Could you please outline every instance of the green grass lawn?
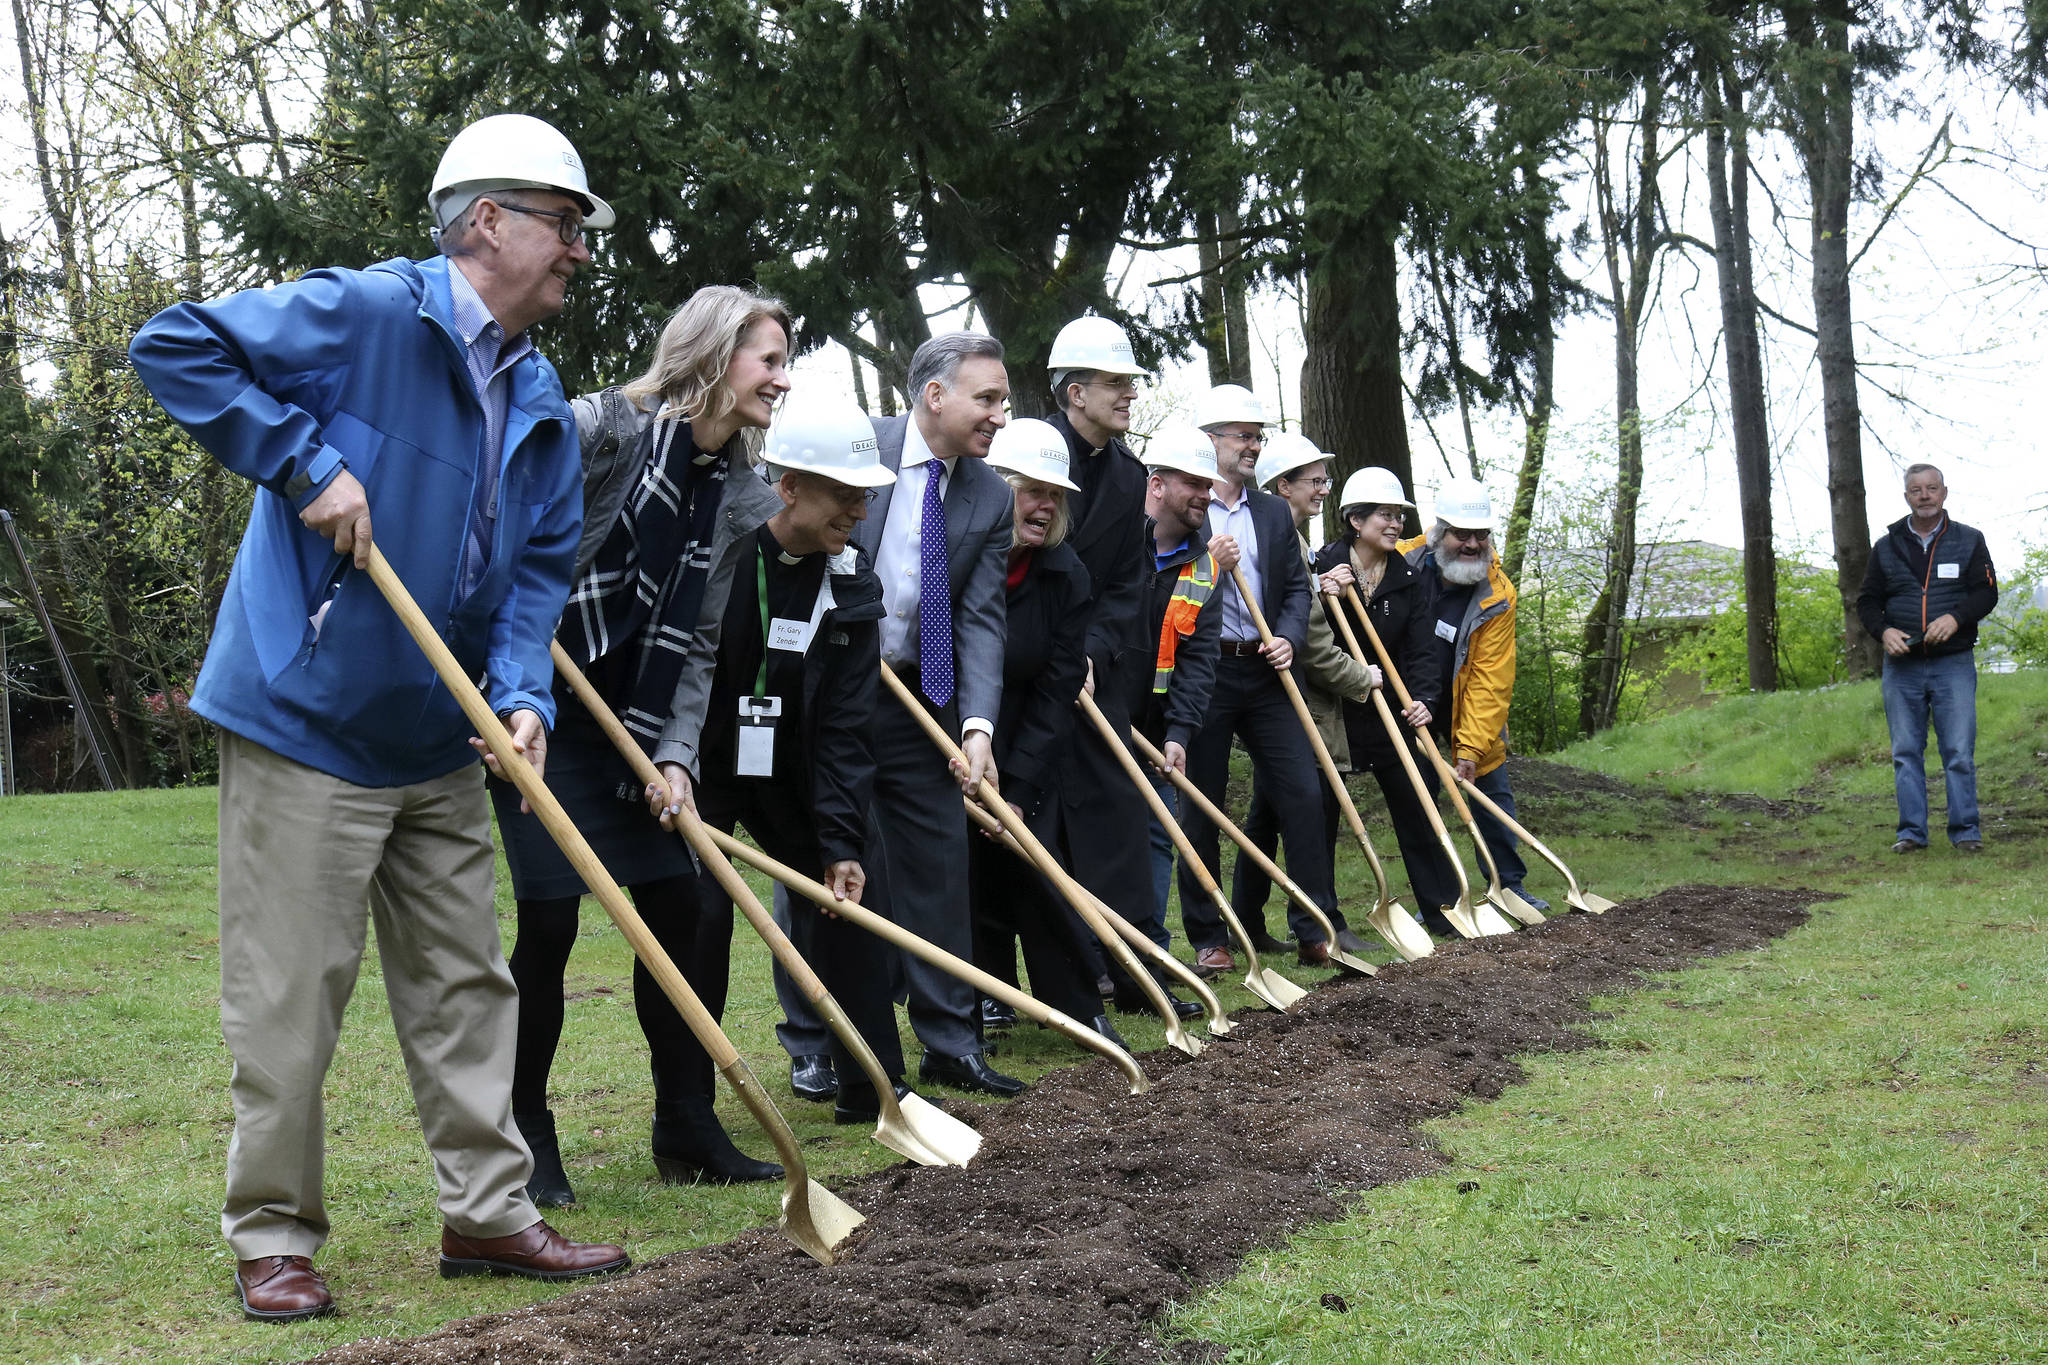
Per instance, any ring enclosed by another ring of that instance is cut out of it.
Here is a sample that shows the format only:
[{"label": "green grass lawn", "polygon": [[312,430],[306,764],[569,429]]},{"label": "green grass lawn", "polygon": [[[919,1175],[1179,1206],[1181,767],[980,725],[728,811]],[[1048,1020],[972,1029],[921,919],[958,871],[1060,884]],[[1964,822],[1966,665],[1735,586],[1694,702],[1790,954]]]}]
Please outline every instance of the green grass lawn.
[{"label": "green grass lawn", "polygon": [[1636,782],[1802,799],[1792,812],[1741,801],[1673,808],[1601,798],[1537,810],[1581,875],[1611,894],[1634,894],[1685,881],[1752,882],[1838,890],[1806,927],[1766,950],[1718,960],[1600,1005],[1600,1051],[1528,1058],[1529,1083],[1430,1128],[1449,1162],[1433,1177],[1363,1193],[1347,1221],[1307,1231],[1173,1316],[1175,1335],[1215,1343],[1229,1362],[1512,1361],[2036,1361],[2048,1358],[2048,930],[2040,766],[2048,677],[1986,677],[1979,754],[1989,850],[1973,861],[1947,850],[1893,857],[1888,750],[1873,684],[1799,696],[1746,698],[1580,746],[1565,758]]},{"label": "green grass lawn", "polygon": [[[1570,761],[1651,785],[1801,798],[1795,811],[1747,799],[1530,801],[1524,813],[1588,884],[1618,898],[1685,881],[1764,882],[1844,891],[1805,929],[1767,951],[1713,963],[1606,1006],[1606,1051],[1531,1060],[1532,1082],[1432,1130],[1453,1160],[1440,1176],[1367,1193],[1349,1222],[1314,1229],[1178,1313],[1171,1326],[1249,1360],[2041,1359],[2048,1332],[2041,1254],[2048,1228],[2048,941],[2042,935],[2043,797],[2036,773],[2048,678],[1986,678],[1981,746],[1990,851],[1970,864],[1940,848],[1914,860],[1891,859],[1888,754],[1873,687],[1727,703],[1570,753]],[[213,792],[183,791],[0,800],[0,1199],[0,1360],[293,1360],[360,1336],[405,1334],[562,1292],[520,1280],[438,1279],[432,1184],[371,951],[329,1080],[329,1196],[336,1231],[320,1261],[342,1302],[339,1317],[282,1329],[241,1322],[217,1225],[221,1175],[231,1127],[217,1005]],[[621,1240],[641,1259],[723,1238],[773,1218],[779,1187],[675,1189],[655,1185],[647,1149],[648,1083],[622,941],[588,903],[553,1100],[581,1206],[553,1220],[574,1236]],[[740,929],[727,1024],[829,1183],[897,1159],[787,1093],[763,949]],[[1079,1055],[1056,1036],[1024,1028],[998,1061],[1028,1078]],[[1121,1019],[1137,1051],[1161,1046],[1158,1024]],[[742,1145],[766,1155],[766,1144],[729,1113]],[[1345,855],[1339,884],[1363,882],[1355,855]]]}]

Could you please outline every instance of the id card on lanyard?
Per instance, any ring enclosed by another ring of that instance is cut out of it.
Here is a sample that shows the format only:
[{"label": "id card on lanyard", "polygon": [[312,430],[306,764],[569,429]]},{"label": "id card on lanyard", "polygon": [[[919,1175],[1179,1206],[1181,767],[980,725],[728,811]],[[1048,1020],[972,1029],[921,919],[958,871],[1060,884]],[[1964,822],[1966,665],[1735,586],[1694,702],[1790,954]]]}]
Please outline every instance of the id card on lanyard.
[{"label": "id card on lanyard", "polygon": [[783,713],[783,698],[766,694],[769,650],[776,649],[804,655],[826,608],[826,595],[821,588],[810,619],[771,618],[767,592],[764,554],[756,548],[757,596],[762,628],[761,660],[752,694],[739,697],[735,755],[735,776],[764,778],[773,777],[777,728]]}]

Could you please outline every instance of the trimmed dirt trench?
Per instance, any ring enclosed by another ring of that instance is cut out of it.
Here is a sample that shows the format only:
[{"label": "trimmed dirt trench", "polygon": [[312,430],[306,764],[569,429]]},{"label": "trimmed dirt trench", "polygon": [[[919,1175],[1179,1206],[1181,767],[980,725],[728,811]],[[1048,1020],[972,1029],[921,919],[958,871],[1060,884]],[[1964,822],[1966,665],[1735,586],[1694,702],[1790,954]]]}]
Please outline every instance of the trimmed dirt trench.
[{"label": "trimmed dirt trench", "polygon": [[1236,1031],[1193,1061],[1167,1050],[1143,1058],[1153,1091],[1132,1097],[1106,1062],[1052,1073],[1012,1104],[968,1111],[987,1139],[971,1169],[892,1167],[839,1191],[868,1218],[833,1268],[820,1267],[769,1230],[661,1259],[624,1276],[518,1312],[463,1321],[412,1341],[364,1340],[319,1357],[335,1365],[531,1362],[814,1362],[1074,1365],[1159,1358],[1156,1327],[1166,1306],[1234,1273],[1246,1255],[1312,1223],[1340,1217],[1348,1193],[1427,1172],[1440,1161],[1415,1126],[1474,1099],[1493,1099],[1522,1076],[1514,1053],[1588,1048],[1586,999],[1631,989],[1645,973],[1677,969],[1701,957],[1755,948],[1803,923],[1818,893],[1689,885],[1626,904],[1602,917],[1574,913],[1507,937],[1444,945],[1430,960],[1327,982],[1289,1014],[1240,1012]]}]

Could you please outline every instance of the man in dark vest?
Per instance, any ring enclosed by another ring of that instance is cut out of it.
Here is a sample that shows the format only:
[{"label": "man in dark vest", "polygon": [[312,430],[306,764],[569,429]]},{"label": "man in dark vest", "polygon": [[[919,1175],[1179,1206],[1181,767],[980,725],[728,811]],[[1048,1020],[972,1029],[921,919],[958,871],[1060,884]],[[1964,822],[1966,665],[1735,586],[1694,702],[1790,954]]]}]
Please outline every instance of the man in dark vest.
[{"label": "man in dark vest", "polygon": [[1924,758],[1931,717],[1945,773],[1948,836],[1956,850],[1972,854],[1982,851],[1974,761],[1977,624],[1998,605],[1996,574],[1981,532],[1946,517],[1946,483],[1937,467],[1921,462],[1905,470],[1905,496],[1910,516],[1892,524],[1873,548],[1857,604],[1859,619],[1886,651],[1881,688],[1892,742],[1898,821],[1893,853],[1924,851],[1929,842],[1929,808]]}]

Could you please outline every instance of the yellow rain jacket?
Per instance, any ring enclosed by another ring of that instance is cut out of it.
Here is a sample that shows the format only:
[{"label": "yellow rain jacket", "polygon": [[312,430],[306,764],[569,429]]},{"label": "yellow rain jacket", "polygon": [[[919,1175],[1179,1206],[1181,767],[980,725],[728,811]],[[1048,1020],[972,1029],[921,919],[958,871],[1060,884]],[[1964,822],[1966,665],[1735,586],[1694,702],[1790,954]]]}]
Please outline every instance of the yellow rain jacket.
[{"label": "yellow rain jacket", "polygon": [[[1446,691],[1451,700],[1452,760],[1471,759],[1480,775],[1490,772],[1505,762],[1508,720],[1516,674],[1516,590],[1503,571],[1496,555],[1489,565],[1489,579],[1485,592],[1475,592],[1456,636],[1452,675]],[[1399,542],[1396,550],[1418,569],[1427,553],[1426,538],[1417,537]]]}]

